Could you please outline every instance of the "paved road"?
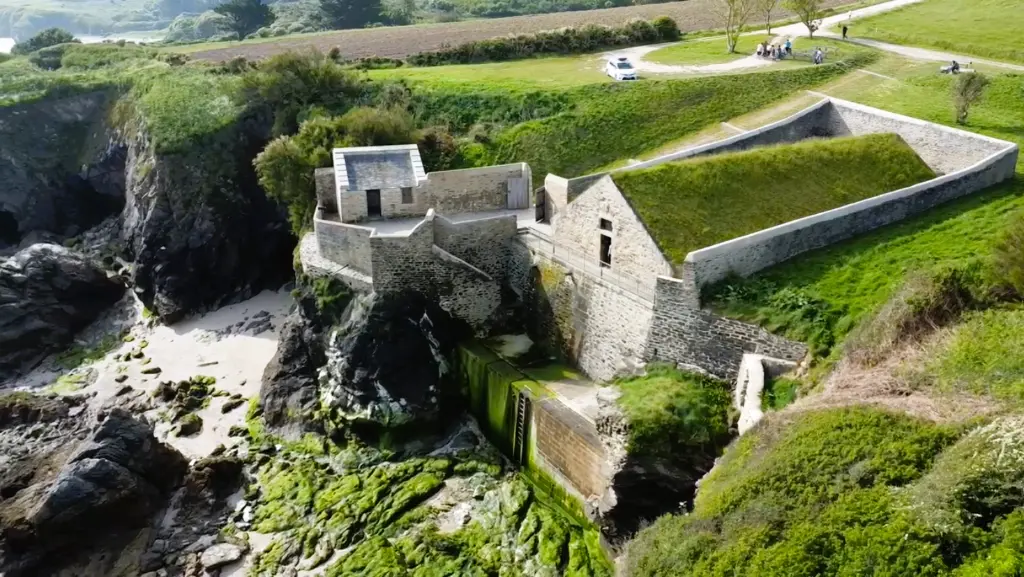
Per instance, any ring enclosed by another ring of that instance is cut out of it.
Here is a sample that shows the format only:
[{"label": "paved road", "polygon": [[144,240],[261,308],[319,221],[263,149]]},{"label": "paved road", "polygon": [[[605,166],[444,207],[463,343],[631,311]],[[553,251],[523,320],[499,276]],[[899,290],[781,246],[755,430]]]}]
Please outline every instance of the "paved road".
[{"label": "paved road", "polygon": [[[657,74],[672,73],[712,73],[773,65],[771,60],[750,56],[741,58],[725,63],[699,66],[679,65],[667,65],[647,61],[643,58],[651,52],[678,43],[668,43],[630,48],[606,53],[610,57],[625,56],[631,60],[639,71]],[[847,38],[851,42],[900,55],[913,59],[940,62],[949,62],[953,60],[963,63],[973,63],[1024,72],[1024,65],[987,60],[928,49],[893,44],[869,39]],[[818,37],[840,38],[841,34],[830,29],[841,27],[842,23],[890,11],[919,2],[923,0],[892,0],[831,16],[821,20]],[[777,27],[772,30],[772,36],[806,37],[809,35],[806,26],[800,22]],[[766,35],[768,30],[760,30],[745,34]]]}]

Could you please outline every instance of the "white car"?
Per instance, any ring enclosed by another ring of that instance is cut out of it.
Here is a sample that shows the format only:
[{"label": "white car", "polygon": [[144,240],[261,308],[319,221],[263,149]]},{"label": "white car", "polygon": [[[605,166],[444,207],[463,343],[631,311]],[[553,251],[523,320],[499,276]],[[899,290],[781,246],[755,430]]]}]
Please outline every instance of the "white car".
[{"label": "white car", "polygon": [[616,80],[637,80],[637,75],[636,70],[630,61],[625,57],[619,57],[608,60],[606,64],[606,74]]}]

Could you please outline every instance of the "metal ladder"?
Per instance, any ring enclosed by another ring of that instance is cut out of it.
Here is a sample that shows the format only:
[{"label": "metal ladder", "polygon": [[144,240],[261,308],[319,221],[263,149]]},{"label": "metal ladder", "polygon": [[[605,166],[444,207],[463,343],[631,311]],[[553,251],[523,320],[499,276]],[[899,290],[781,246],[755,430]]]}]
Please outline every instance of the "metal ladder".
[{"label": "metal ladder", "polygon": [[529,421],[531,407],[530,400],[524,391],[519,391],[517,394],[515,427],[514,434],[513,457],[518,465],[526,465],[527,455],[527,425]]}]

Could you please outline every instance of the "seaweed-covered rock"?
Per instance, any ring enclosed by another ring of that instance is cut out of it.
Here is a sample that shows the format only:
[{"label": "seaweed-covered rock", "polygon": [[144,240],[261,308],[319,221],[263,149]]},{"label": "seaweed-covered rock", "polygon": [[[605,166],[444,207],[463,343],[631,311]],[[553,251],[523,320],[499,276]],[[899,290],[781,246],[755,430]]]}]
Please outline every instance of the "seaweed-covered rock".
[{"label": "seaweed-covered rock", "polygon": [[459,340],[470,334],[467,326],[418,293],[408,291],[402,293],[361,296],[352,301],[340,324],[330,335],[326,351],[327,363],[319,372],[320,401],[333,420],[393,427],[417,420],[430,420],[438,415],[443,391],[448,381],[450,356]]},{"label": "seaweed-covered rock", "polygon": [[28,369],[45,355],[56,351],[70,343],[74,335],[120,298],[125,288],[84,257],[61,246],[45,244],[37,244],[23,250],[0,264],[0,379]]},{"label": "seaweed-covered rock", "polygon": [[[155,511],[164,504],[172,489],[180,483],[187,468],[187,461],[180,453],[156,440],[150,426],[133,418],[124,410],[114,409],[95,431],[90,440],[75,449],[54,475],[46,475],[47,467],[41,466],[29,484],[12,498],[0,502],[0,573],[13,577],[25,575],[50,574],[62,564],[71,561],[76,554],[107,545],[107,539],[123,531],[138,529],[147,523]],[[41,457],[43,461],[52,461],[60,455],[58,449],[53,454]]]}]

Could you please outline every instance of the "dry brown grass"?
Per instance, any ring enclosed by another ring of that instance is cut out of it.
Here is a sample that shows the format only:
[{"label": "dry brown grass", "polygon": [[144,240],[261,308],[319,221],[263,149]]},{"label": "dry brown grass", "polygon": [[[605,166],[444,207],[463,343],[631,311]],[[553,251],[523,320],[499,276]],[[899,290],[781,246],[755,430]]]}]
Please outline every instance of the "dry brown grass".
[{"label": "dry brown grass", "polygon": [[949,337],[951,329],[939,329],[924,337],[896,346],[888,355],[864,363],[845,357],[828,376],[820,392],[801,398],[788,407],[783,412],[816,410],[856,405],[868,405],[904,413],[942,423],[956,423],[983,416],[991,416],[1005,411],[1004,407],[994,400],[964,393],[942,393],[929,388],[915,368],[926,362],[929,350],[935,350],[936,345]]},{"label": "dry brown grass", "polygon": [[[587,24],[620,25],[633,18],[652,19],[662,15],[673,18],[683,33],[719,28],[721,23],[714,10],[717,0],[688,0],[683,2],[632,6],[595,10],[476,20],[450,23],[337,31],[274,39],[229,43],[224,43],[224,47],[199,50],[192,53],[193,58],[216,61],[226,61],[238,56],[259,60],[286,51],[316,49],[326,52],[337,46],[345,60],[372,56],[402,58],[414,53],[436,50],[445,45],[453,45],[513,34],[528,33]],[[850,0],[826,0],[821,3],[827,8],[850,4]],[[787,18],[791,14],[780,12],[778,18]]]}]

